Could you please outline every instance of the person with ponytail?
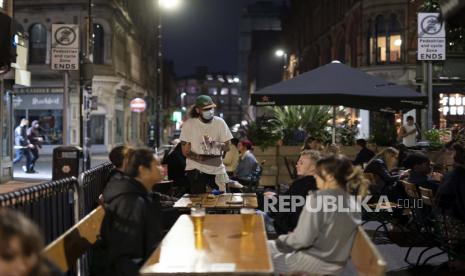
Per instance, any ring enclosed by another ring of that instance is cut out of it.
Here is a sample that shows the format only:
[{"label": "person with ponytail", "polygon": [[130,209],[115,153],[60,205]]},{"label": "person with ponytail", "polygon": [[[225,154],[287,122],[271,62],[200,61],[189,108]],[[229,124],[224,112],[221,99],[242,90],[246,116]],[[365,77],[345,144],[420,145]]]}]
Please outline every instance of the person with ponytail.
[{"label": "person with ponytail", "polygon": [[440,208],[444,210],[448,214],[460,220],[465,223],[465,145],[461,143],[456,143],[451,147],[454,151],[454,169],[444,177],[442,184],[440,184],[436,196],[436,200]]},{"label": "person with ponytail", "polygon": [[101,237],[107,254],[105,260],[104,271],[98,275],[137,275],[141,266],[154,250],[162,238],[161,228],[162,224],[162,219],[160,199],[157,195],[150,192],[155,184],[162,180],[162,169],[160,163],[155,157],[153,152],[147,149],[126,150],[124,161],[121,163],[124,169],[124,174],[118,179],[114,179],[107,186],[103,193],[105,213],[101,228]]},{"label": "person with ponytail", "polygon": [[[341,273],[349,258],[354,238],[357,231],[357,227],[361,222],[361,216],[360,207],[352,195],[366,196],[369,181],[364,178],[362,170],[358,167],[354,167],[349,159],[340,155],[331,155],[318,161],[316,167],[316,181],[318,189],[307,198],[306,204],[300,216],[297,226],[292,233],[279,236],[277,240],[269,242],[272,257],[276,273],[284,273],[304,271],[311,274],[333,275]],[[330,208],[329,203],[329,198],[335,199],[335,207],[342,206],[345,208],[339,210]]]}]

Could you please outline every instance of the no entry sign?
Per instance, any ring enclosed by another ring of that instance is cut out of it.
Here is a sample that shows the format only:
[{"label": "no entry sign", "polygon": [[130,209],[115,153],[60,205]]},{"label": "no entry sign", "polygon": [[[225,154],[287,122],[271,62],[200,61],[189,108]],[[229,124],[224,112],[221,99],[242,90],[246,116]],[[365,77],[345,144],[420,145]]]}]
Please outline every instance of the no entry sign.
[{"label": "no entry sign", "polygon": [[145,111],[146,107],[146,101],[140,98],[134,98],[130,103],[130,108],[132,112],[140,113]]}]

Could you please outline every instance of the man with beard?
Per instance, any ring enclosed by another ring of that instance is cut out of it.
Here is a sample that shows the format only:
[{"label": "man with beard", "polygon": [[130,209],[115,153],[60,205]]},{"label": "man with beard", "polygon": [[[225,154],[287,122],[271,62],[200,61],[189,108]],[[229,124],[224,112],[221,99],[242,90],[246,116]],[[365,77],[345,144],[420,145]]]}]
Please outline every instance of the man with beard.
[{"label": "man with beard", "polygon": [[227,125],[223,119],[214,115],[214,109],[216,106],[208,95],[201,95],[196,98],[195,104],[189,112],[190,118],[184,122],[181,131],[180,138],[182,145],[182,151],[186,158],[186,174],[188,178],[190,186],[190,192],[194,194],[205,193],[207,184],[211,189],[218,188],[215,178],[219,179],[219,176],[226,175],[226,170],[222,160],[222,153],[229,150],[230,141],[233,137]]}]

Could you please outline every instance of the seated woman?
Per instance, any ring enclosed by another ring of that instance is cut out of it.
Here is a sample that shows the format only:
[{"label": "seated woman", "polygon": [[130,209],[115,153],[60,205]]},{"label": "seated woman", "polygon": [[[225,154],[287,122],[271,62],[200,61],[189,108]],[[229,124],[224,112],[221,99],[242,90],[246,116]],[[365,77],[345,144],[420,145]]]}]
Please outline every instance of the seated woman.
[{"label": "seated woman", "polygon": [[370,186],[370,189],[373,194],[381,194],[388,195],[391,200],[395,200],[403,195],[403,187],[396,185],[401,175],[396,175],[390,172],[397,166],[398,160],[398,151],[394,148],[390,147],[385,149],[375,156],[367,165],[364,171],[366,173],[371,173],[375,175],[377,180],[376,185]]},{"label": "seated woman", "polygon": [[[301,155],[296,165],[297,173],[300,177],[291,184],[288,191],[282,194],[286,196],[299,196],[305,200],[310,191],[313,191],[317,189],[314,176],[316,163],[320,158],[320,152],[313,150],[304,150]],[[303,208],[301,205],[295,209],[295,212],[284,212],[268,213],[273,219],[273,223],[276,233],[281,234],[286,234],[294,229],[297,225],[298,220]],[[279,198],[279,195],[269,192],[264,194],[267,196],[275,196]]]},{"label": "seated woman", "polygon": [[[299,219],[297,226],[292,233],[279,236],[277,240],[268,242],[273,260],[275,271],[281,273],[304,271],[311,274],[328,275],[339,274],[345,266],[350,254],[357,227],[361,222],[361,213],[356,211],[357,204],[354,197],[350,196],[351,193],[366,194],[368,183],[359,167],[354,167],[349,159],[339,155],[334,155],[318,160],[316,167],[316,181],[318,190],[309,197]],[[329,197],[333,198],[335,206],[344,206],[344,210],[332,210],[331,206],[325,204],[330,202]]]},{"label": "seated woman", "polygon": [[[253,173],[256,169],[258,165],[258,163],[255,157],[252,152],[253,146],[251,142],[247,140],[241,140],[238,145],[238,149],[240,153],[240,157],[239,162],[234,173],[234,178],[238,180],[239,182],[250,181]],[[240,183],[243,184],[245,183]]]},{"label": "seated woman", "polygon": [[21,213],[5,208],[0,208],[0,275],[31,276],[40,276],[63,275],[56,266],[47,261],[42,254],[43,246],[42,236],[37,226],[23,215]]},{"label": "seated woman", "polygon": [[159,161],[155,159],[153,152],[147,149],[137,149],[129,153],[125,170],[126,177],[111,182],[104,191],[103,195],[105,202],[105,216],[102,223],[101,232],[102,240],[107,251],[106,267],[104,275],[138,275],[138,271],[141,266],[154,250],[162,238],[161,228],[162,220],[160,200],[158,196],[150,193],[154,184],[162,180],[162,170]]}]

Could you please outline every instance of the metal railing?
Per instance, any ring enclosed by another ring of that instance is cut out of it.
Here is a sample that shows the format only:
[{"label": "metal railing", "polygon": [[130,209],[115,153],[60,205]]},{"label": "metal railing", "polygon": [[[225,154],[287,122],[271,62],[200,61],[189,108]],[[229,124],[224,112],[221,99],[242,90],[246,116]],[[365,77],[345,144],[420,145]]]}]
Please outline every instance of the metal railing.
[{"label": "metal railing", "polygon": [[19,211],[24,214],[37,224],[43,233],[45,242],[47,244],[57,238],[76,223],[79,219],[77,215],[78,205],[77,206],[78,188],[78,180],[73,177],[44,183],[27,188],[0,195],[0,207],[8,207]]},{"label": "metal railing", "polygon": [[4,194],[0,194],[0,207],[8,207],[19,211],[24,214],[39,226],[44,236],[45,243],[47,244],[58,237],[82,218],[93,210],[98,205],[98,197],[102,192],[113,168],[111,162],[107,162],[80,174],[78,180],[74,177],[51,181]]},{"label": "metal railing", "polygon": [[113,165],[109,162],[107,162],[99,165],[86,171],[82,172],[79,176],[79,186],[80,214],[80,218],[85,216],[97,207],[99,197],[102,193],[109,178],[110,174],[113,169]]}]

